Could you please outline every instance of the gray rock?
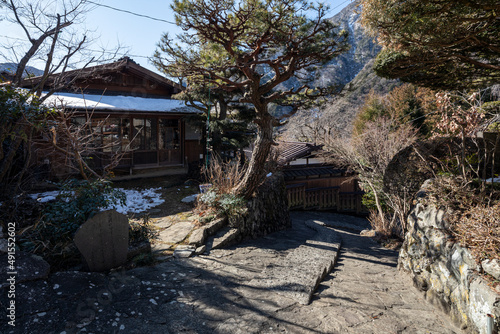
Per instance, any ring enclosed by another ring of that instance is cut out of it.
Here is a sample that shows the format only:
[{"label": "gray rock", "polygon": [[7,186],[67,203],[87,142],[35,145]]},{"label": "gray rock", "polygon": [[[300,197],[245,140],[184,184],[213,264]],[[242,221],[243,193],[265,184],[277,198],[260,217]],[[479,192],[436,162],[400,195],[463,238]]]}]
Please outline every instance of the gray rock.
[{"label": "gray rock", "polygon": [[119,213],[114,210],[108,210],[97,214],[82,225],[76,233],[74,241],[76,245],[84,257],[91,271],[105,271],[119,266],[125,263],[127,259],[128,247],[129,227],[128,218],[124,215]]},{"label": "gray rock", "polygon": [[136,256],[140,254],[146,253],[150,253],[152,248],[151,249],[151,244],[148,242],[144,242],[134,247],[129,247],[127,257],[129,259],[131,259]]},{"label": "gray rock", "polygon": [[171,220],[167,217],[164,217],[160,219],[154,224],[159,228],[163,228],[161,229],[169,228],[173,224]]},{"label": "gray rock", "polygon": [[[463,328],[467,327],[470,332],[485,333],[487,314],[500,315],[499,296],[486,285],[478,274],[480,268],[469,250],[456,243],[450,232],[445,207],[439,208],[420,198],[408,217],[408,229],[400,253],[398,266],[410,275],[415,284],[423,293],[428,301],[447,313],[454,322]],[[483,262],[483,269],[491,268],[494,273],[494,263]]]},{"label": "gray rock", "polygon": [[195,202],[198,196],[198,194],[194,194],[189,196],[188,196],[182,199],[181,202],[186,203],[191,203]]},{"label": "gray rock", "polygon": [[190,222],[179,222],[174,224],[165,230],[161,231],[159,235],[159,239],[163,242],[167,243],[176,244],[182,242],[190,234],[194,227],[194,223]]},{"label": "gray rock", "polygon": [[500,280],[500,262],[496,259],[492,260],[488,259],[483,261],[482,261],[481,265],[482,265],[484,271],[494,277],[495,279]]},{"label": "gray rock", "polygon": [[179,245],[174,251],[173,256],[176,258],[186,258],[190,257],[194,254],[195,250],[196,249],[192,246],[186,245]]},{"label": "gray rock", "polygon": [[173,258],[173,255],[160,255],[155,257],[155,259],[158,261],[165,261],[170,259]]},{"label": "gray rock", "polygon": [[175,246],[176,245],[161,242],[155,241],[154,242],[152,245],[151,250],[154,253],[162,253],[166,251],[168,251],[174,248]]},{"label": "gray rock", "polygon": [[15,282],[18,283],[32,281],[40,279],[44,279],[48,277],[50,270],[50,265],[44,260],[38,256],[23,252],[17,251],[15,254],[15,262],[13,263],[13,267],[9,267],[8,254],[4,254],[0,255],[0,288],[10,285],[6,280],[12,276],[15,276]]},{"label": "gray rock", "polygon": [[377,233],[375,230],[363,230],[360,232],[360,236],[373,238],[376,237]]},{"label": "gray rock", "polygon": [[207,235],[213,235],[227,224],[227,218],[219,218],[212,221],[203,227],[207,230],[206,231]]},{"label": "gray rock", "polygon": [[237,241],[240,234],[240,231],[236,228],[230,228],[229,230],[219,237],[215,238],[213,241],[211,249],[218,249],[229,246],[233,244]]},{"label": "gray rock", "polygon": [[206,249],[206,245],[203,245],[201,246],[197,248],[196,247],[195,254],[195,255],[199,255],[205,253]]},{"label": "gray rock", "polygon": [[500,301],[500,296],[492,291],[486,282],[480,279],[475,279],[470,284],[470,293],[468,309],[470,316],[470,321],[473,323],[480,334],[488,334],[486,330],[488,319],[488,314],[490,314],[498,317],[499,313],[498,304]]},{"label": "gray rock", "polygon": [[204,228],[199,228],[201,229],[197,229],[192,232],[189,238],[189,243],[190,245],[199,246],[203,244],[205,240],[206,236],[206,229]]}]

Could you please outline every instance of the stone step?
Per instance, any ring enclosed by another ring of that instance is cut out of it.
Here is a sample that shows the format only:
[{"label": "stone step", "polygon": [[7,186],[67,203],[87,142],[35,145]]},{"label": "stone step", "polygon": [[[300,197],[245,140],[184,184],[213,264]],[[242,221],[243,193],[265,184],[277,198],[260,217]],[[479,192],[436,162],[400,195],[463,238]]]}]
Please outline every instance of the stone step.
[{"label": "stone step", "polygon": [[370,228],[370,226],[368,225],[357,225],[349,223],[338,221],[333,221],[325,220],[321,222],[330,227],[354,232],[359,233],[366,230]]},{"label": "stone step", "polygon": [[212,236],[225,226],[227,225],[227,218],[218,218],[205,225],[200,228],[193,231],[190,236],[188,244],[198,247],[202,246],[205,242],[208,236]]},{"label": "stone step", "polygon": [[295,300],[303,305],[309,304],[313,293],[323,279],[333,268],[337,259],[341,244],[341,239],[335,231],[329,228],[323,222],[310,220],[306,222],[307,226],[317,231],[315,236],[288,254],[283,261],[278,264],[265,269],[261,275],[265,278],[254,279],[249,284],[253,287],[271,289],[282,295]]},{"label": "stone step", "polygon": [[224,248],[235,244],[239,239],[241,233],[238,229],[227,226],[221,230],[215,235],[208,238],[206,244],[206,249],[205,253],[209,254],[211,250]]}]

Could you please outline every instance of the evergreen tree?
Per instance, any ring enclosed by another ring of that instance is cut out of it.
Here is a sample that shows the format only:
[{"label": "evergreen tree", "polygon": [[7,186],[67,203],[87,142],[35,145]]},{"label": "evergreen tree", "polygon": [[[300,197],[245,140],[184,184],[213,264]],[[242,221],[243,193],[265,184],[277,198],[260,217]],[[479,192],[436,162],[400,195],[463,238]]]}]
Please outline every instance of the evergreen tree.
[{"label": "evergreen tree", "polygon": [[246,173],[241,181],[234,189],[234,193],[249,198],[263,180],[266,173],[264,166],[273,143],[273,126],[278,125],[277,120],[269,113],[269,105],[278,100],[302,92],[308,88],[306,85],[283,91],[276,90],[277,86],[291,78],[312,69],[333,59],[347,49],[346,33],[338,31],[332,23],[325,18],[329,9],[321,5],[314,5],[302,0],[240,0],[175,0],[172,7],[176,14],[176,22],[186,32],[177,36],[179,42],[175,43],[168,35],[164,35],[154,56],[157,67],[167,73],[175,72],[180,76],[188,78],[190,83],[208,81],[212,88],[234,94],[239,97],[239,103],[252,105],[255,115],[253,122],[256,127],[255,147]]},{"label": "evergreen tree", "polygon": [[388,78],[399,78],[404,81],[432,88],[449,89],[457,89],[475,87],[486,87],[499,81],[500,77],[500,22],[499,18],[500,4],[497,0],[456,0],[452,1],[432,0],[362,0],[363,15],[362,22],[382,45],[383,49],[376,59],[375,70],[378,75]]}]

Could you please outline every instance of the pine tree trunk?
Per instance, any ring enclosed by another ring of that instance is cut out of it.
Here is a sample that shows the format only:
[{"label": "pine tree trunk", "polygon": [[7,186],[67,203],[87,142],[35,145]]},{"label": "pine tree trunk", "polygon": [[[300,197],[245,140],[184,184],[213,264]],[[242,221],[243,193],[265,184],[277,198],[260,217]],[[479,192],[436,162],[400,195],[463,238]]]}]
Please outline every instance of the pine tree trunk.
[{"label": "pine tree trunk", "polygon": [[237,195],[248,199],[251,198],[254,192],[264,179],[266,171],[264,167],[269,155],[273,141],[273,121],[271,115],[268,114],[261,117],[256,123],[258,127],[257,137],[254,144],[254,149],[246,172],[243,178],[233,191]]},{"label": "pine tree trunk", "polygon": [[219,102],[220,113],[219,116],[219,120],[225,120],[227,117],[227,109],[228,107],[227,102],[222,99],[220,99]]}]

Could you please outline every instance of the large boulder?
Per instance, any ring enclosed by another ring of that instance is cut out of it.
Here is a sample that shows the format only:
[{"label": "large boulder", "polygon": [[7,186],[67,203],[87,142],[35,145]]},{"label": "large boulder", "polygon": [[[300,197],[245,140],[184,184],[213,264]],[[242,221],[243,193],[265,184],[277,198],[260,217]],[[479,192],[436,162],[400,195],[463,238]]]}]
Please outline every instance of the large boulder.
[{"label": "large boulder", "polygon": [[84,257],[90,270],[93,271],[106,271],[124,264],[127,260],[129,231],[129,227],[128,218],[124,215],[119,213],[114,210],[108,210],[97,214],[84,223],[77,231],[74,240],[76,245]]}]

